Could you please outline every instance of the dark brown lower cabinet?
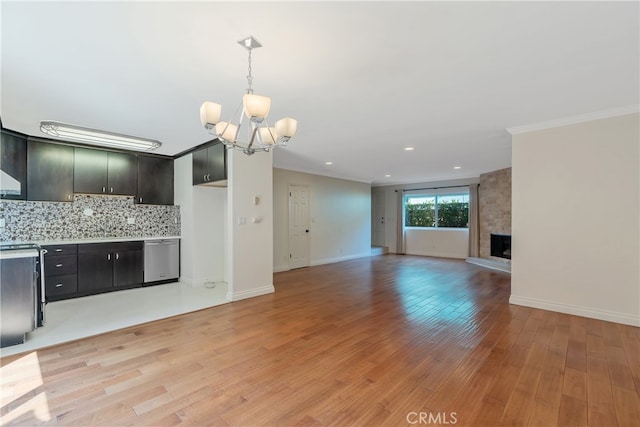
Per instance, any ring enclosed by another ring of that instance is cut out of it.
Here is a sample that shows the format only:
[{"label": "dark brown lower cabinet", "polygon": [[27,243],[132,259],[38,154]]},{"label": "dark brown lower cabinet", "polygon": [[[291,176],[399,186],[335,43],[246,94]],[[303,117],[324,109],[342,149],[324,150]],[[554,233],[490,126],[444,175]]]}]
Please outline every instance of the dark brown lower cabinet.
[{"label": "dark brown lower cabinet", "polygon": [[121,288],[140,286],[143,281],[143,241],[130,242],[85,244],[78,245],[78,293],[85,294],[104,292]]},{"label": "dark brown lower cabinet", "polygon": [[48,245],[43,247],[46,251],[44,259],[45,291],[45,295],[47,302],[73,297],[77,292],[77,244],[69,244],[67,245]]}]

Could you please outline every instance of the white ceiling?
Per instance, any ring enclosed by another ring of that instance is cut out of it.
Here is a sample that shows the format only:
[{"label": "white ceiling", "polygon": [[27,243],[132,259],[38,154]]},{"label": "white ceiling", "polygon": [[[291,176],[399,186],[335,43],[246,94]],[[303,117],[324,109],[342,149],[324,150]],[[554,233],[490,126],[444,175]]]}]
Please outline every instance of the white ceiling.
[{"label": "white ceiling", "polygon": [[[157,153],[173,155],[212,139],[199,123],[199,107],[205,99],[223,104],[223,117],[234,110],[246,88],[247,52],[235,42],[252,34],[265,46],[253,52],[254,90],[272,98],[271,122],[285,115],[299,119],[298,133],[287,148],[275,150],[275,166],[381,184],[467,178],[511,165],[511,142],[505,128],[639,104],[639,2],[285,2],[236,3],[224,2],[49,2],[2,2],[2,89],[1,114],[4,127],[38,136],[40,120],[52,120],[161,140],[163,145]],[[404,146],[415,146],[414,152],[403,151]]]}]

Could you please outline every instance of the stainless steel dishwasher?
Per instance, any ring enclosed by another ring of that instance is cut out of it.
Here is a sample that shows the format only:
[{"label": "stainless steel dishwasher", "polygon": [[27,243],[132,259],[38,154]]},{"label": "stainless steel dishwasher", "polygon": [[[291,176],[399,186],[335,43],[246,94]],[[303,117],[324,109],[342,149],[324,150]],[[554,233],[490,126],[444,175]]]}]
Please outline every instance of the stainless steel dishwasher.
[{"label": "stainless steel dishwasher", "polygon": [[179,261],[180,257],[179,250],[179,239],[157,239],[155,240],[146,240],[144,243],[144,284],[150,284],[160,282],[167,282],[176,281],[179,277]]}]

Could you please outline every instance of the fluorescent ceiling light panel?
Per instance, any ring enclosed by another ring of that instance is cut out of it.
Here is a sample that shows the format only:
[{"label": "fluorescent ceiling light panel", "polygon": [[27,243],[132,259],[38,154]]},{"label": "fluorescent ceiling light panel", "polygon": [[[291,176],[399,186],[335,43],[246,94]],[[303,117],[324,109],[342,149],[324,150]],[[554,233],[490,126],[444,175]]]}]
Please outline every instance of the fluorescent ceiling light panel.
[{"label": "fluorescent ceiling light panel", "polygon": [[40,126],[41,131],[48,135],[63,139],[82,142],[93,145],[141,151],[151,151],[161,146],[160,141],[103,131],[52,121],[41,121]]}]

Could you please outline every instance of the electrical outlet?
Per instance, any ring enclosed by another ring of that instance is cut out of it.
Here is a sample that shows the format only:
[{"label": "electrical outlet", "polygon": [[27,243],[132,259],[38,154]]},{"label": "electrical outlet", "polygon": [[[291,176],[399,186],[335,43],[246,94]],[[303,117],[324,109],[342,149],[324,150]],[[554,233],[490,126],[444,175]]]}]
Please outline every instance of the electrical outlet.
[{"label": "electrical outlet", "polygon": [[5,218],[0,218],[0,228],[4,228],[5,226]]},{"label": "electrical outlet", "polygon": [[135,217],[130,217],[128,218],[127,219],[127,224],[135,224]]}]

